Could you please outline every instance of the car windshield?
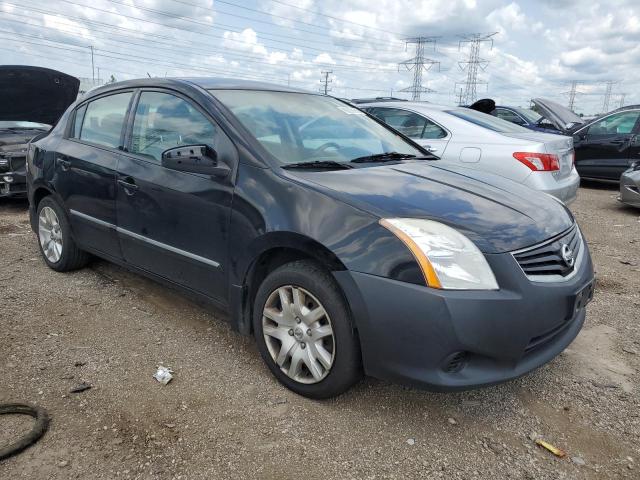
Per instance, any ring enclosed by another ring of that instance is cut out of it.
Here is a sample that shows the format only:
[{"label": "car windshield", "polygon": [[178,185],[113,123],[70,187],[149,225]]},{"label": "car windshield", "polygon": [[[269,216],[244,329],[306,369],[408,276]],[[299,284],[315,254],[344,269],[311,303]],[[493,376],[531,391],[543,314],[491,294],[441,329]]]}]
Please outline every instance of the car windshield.
[{"label": "car windshield", "polygon": [[0,121],[0,129],[49,129],[50,127],[49,125],[40,123],[25,121]]},{"label": "car windshield", "polygon": [[284,165],[323,161],[340,162],[348,162],[357,158],[388,153],[411,155],[422,157],[426,155],[401,137],[378,123],[356,108],[330,97],[312,94],[288,92],[237,90],[211,90],[212,94],[228,107],[239,120],[272,156]]},{"label": "car windshield", "polygon": [[514,110],[515,110],[522,116],[527,119],[530,123],[534,123],[538,121],[538,120],[542,118],[542,116],[536,112],[530,109],[515,107]]},{"label": "car windshield", "polygon": [[525,128],[505,120],[467,108],[461,108],[445,111],[448,113],[462,119],[474,124],[491,130],[496,132],[505,133],[520,133],[525,132],[530,133],[531,131]]}]

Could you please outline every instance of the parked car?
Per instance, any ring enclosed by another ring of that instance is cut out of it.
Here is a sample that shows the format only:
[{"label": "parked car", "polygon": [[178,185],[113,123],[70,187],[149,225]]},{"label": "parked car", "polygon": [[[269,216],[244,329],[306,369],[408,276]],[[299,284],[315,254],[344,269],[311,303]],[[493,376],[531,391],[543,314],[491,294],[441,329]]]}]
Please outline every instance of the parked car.
[{"label": "parked car", "polygon": [[118,83],[97,89],[73,105],[48,135],[31,143],[28,155],[28,188],[31,220],[45,264],[60,272],[83,267],[93,254],[175,287],[228,311],[233,328],[255,337],[261,355],[275,377],[294,392],[313,398],[331,397],[349,388],[364,374],[435,389],[462,389],[501,382],[524,374],[553,359],[576,337],[585,319],[585,306],[592,296],[594,275],[588,247],[570,211],[561,202],[489,173],[470,177],[467,169],[441,163],[420,146],[347,103],[329,97],[284,87],[237,80],[152,78]]},{"label": "parked car", "polygon": [[492,115],[515,124],[531,130],[555,134],[561,134],[556,127],[551,124],[542,116],[534,110],[520,107],[501,106],[497,105],[493,99],[482,99],[475,102],[467,107],[475,110]]},{"label": "parked car", "polygon": [[621,202],[632,206],[640,208],[640,161],[635,161],[627,171],[622,174],[620,181],[620,195],[617,199]]},{"label": "parked car", "polygon": [[640,132],[640,105],[635,105],[619,108],[590,121],[586,121],[567,108],[552,101],[538,98],[533,100],[539,112],[557,128],[559,132],[573,137],[576,156],[575,164],[578,172],[582,178],[602,181],[619,182],[622,173],[628,169],[631,163],[640,158],[640,140],[637,136]]},{"label": "parked car", "polygon": [[576,198],[580,179],[573,166],[574,154],[572,140],[564,136],[552,135],[531,131],[487,114],[464,107],[450,107],[418,102],[374,102],[358,106],[412,139],[440,157],[443,161],[483,172],[490,172],[552,195],[568,204]]},{"label": "parked car", "polygon": [[17,197],[26,195],[26,187],[25,168],[27,145],[32,138],[49,130],[62,114],[76,98],[80,80],[63,73],[45,68],[25,66],[0,66],[0,197]]}]

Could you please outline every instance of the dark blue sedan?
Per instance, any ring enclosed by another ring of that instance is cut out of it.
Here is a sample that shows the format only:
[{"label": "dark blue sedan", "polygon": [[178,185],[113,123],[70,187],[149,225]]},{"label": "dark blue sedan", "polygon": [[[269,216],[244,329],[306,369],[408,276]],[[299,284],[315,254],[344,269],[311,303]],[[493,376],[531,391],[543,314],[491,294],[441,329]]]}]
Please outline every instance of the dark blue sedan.
[{"label": "dark blue sedan", "polygon": [[587,245],[570,211],[557,199],[496,176],[440,164],[437,158],[403,135],[347,103],[333,98],[281,86],[221,79],[146,79],[113,84],[94,90],[70,107],[50,133],[29,145],[27,171],[31,223],[44,261],[50,268],[62,272],[82,268],[94,254],[226,310],[232,327],[255,338],[260,354],[275,377],[294,392],[313,398],[327,398],[344,392],[365,374],[434,389],[464,389],[497,383],[523,375],[551,360],[569,345],[581,329],[593,291],[593,269]]}]

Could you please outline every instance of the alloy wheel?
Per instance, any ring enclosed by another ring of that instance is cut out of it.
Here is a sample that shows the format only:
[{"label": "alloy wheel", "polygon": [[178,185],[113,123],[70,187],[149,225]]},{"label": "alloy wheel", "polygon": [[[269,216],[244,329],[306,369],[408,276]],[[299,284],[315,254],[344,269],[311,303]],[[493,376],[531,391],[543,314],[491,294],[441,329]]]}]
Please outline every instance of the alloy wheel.
[{"label": "alloy wheel", "polygon": [[297,382],[308,384],[318,383],[329,374],[335,358],[335,340],[331,321],[327,312],[318,299],[305,289],[292,285],[286,285],[274,290],[269,296],[263,309],[262,326],[265,343],[273,360],[286,375]]},{"label": "alloy wheel", "polygon": [[62,254],[63,244],[62,231],[59,219],[56,213],[52,208],[46,206],[41,209],[38,221],[38,231],[40,244],[45,257],[52,263],[57,263],[60,259]]}]

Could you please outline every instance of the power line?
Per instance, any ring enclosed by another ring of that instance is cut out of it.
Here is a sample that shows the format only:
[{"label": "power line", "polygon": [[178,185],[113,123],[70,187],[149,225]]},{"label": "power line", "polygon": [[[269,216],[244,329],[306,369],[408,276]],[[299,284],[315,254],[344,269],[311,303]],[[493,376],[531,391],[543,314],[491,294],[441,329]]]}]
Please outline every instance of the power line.
[{"label": "power line", "polygon": [[467,74],[466,81],[459,83],[465,86],[461,104],[471,104],[477,99],[477,85],[488,85],[489,82],[478,80],[478,70],[484,70],[490,62],[480,57],[480,47],[482,43],[489,42],[493,48],[493,41],[492,37],[499,32],[491,33],[476,33],[464,35],[462,40],[459,41],[459,50],[464,43],[468,43],[470,47],[469,56],[467,61],[459,62],[459,66],[463,71],[466,70]]},{"label": "power line", "polygon": [[[269,12],[226,1],[220,0],[215,4],[226,4],[234,7],[268,16],[278,18],[288,21],[298,23],[325,30],[328,27],[302,21],[294,18],[279,15]],[[239,15],[222,10],[203,6],[182,0],[172,0],[174,2],[209,11],[219,14],[227,15],[260,23],[276,26],[278,25],[273,22],[266,21]],[[389,46],[390,42],[387,40],[379,39],[353,34],[354,37],[361,39],[355,41],[368,44],[374,43]],[[315,32],[294,26],[287,27],[299,31],[309,34],[325,37],[326,33]],[[364,26],[360,24],[355,24],[367,28],[373,28]],[[295,8],[303,9],[300,6]]]},{"label": "power line", "polygon": [[289,3],[279,0],[269,0],[273,3],[281,4],[287,6],[295,8],[299,10],[305,11],[321,16],[345,23],[349,23],[357,26],[373,30],[375,30],[394,35],[401,36],[399,33],[386,30],[354,22],[336,17],[326,14],[324,14],[318,11],[305,8]]},{"label": "power line", "polygon": [[433,65],[440,65],[440,62],[428,58],[424,58],[425,45],[432,44],[435,52],[436,37],[414,37],[406,40],[407,45],[416,44],[416,55],[412,58],[399,63],[399,67],[404,66],[408,70],[413,72],[413,79],[412,86],[400,90],[400,91],[412,93],[412,101],[420,101],[421,94],[434,92],[434,90],[422,86],[422,79],[423,73],[431,69]]},{"label": "power line", "polygon": [[[249,55],[242,53],[235,53],[236,50],[229,48],[224,49],[212,47],[207,44],[195,41],[192,41],[185,45],[191,52],[196,53],[201,52],[208,55],[215,53],[219,53],[231,58],[235,57],[250,60],[254,63],[258,63],[272,66],[276,65],[272,62],[266,61],[260,57],[253,55]],[[92,32],[110,35],[107,39],[103,39],[103,41],[116,44],[123,44],[143,47],[147,47],[149,43],[143,44],[123,40],[121,35],[114,36],[111,30],[129,32],[139,34],[140,32],[106,23],[84,20],[91,24],[104,25],[107,31],[92,28]],[[388,69],[369,67],[354,67],[347,65],[334,63],[314,62],[313,66],[331,66],[332,68],[345,69],[356,72],[357,71],[366,72],[393,71]],[[177,45],[173,37],[149,33],[144,35],[150,37],[171,40],[171,42],[154,41],[156,44],[163,45],[163,52],[171,52],[184,59],[184,50],[178,51],[171,49]],[[311,66],[306,60],[297,60],[290,58],[278,61],[281,63],[304,68]],[[5,19],[5,21],[35,27],[39,30],[42,29],[47,29],[59,32],[59,30],[54,28],[10,19]],[[72,25],[68,25],[69,28],[81,29],[84,27]],[[204,45],[208,50],[199,49],[194,45]],[[22,15],[14,13],[10,13],[10,15],[20,16],[31,18],[27,15]],[[68,35],[74,32],[65,31]],[[30,9],[34,11],[40,11],[36,9]],[[132,37],[136,40],[140,37]],[[75,18],[81,19],[77,17],[68,17]]]},{"label": "power line", "polygon": [[334,71],[323,71],[320,73],[324,76],[323,77],[320,81],[322,85],[320,91],[324,93],[324,95],[327,95],[330,90],[331,92],[331,88],[329,88],[329,84],[333,82],[332,81],[329,77],[333,72]]},{"label": "power line", "polygon": [[[301,48],[321,53],[327,53],[339,56],[356,58],[359,62],[363,59],[370,60],[374,62],[360,62],[364,64],[379,66],[379,62],[373,58],[334,51],[325,50],[311,47],[307,45],[302,45],[288,41],[268,38],[268,36],[277,36],[291,39],[293,37],[261,32],[257,30],[255,31],[267,37],[262,40]],[[213,25],[209,23],[200,21],[192,17],[178,15],[156,9],[136,5],[136,9],[176,19],[187,21],[191,24],[200,25],[212,29],[242,33],[234,27],[217,23]],[[74,2],[70,0],[58,0],[66,3],[110,14],[164,27],[186,31],[195,34],[206,36],[212,36],[192,29],[170,25],[139,17],[114,12],[87,4]],[[127,7],[131,7],[131,5],[119,0],[108,0],[110,3]],[[228,38],[223,39],[232,42],[245,44],[245,42]],[[273,51],[278,50],[287,53],[289,51],[272,47]]]}]

